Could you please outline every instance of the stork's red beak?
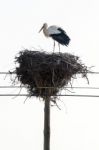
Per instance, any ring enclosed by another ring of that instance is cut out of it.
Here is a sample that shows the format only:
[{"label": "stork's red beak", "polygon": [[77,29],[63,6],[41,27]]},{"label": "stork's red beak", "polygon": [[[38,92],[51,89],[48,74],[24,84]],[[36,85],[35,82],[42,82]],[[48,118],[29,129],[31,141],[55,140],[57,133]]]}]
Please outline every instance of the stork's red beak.
[{"label": "stork's red beak", "polygon": [[41,30],[44,28],[44,24],[39,31],[40,34]]}]

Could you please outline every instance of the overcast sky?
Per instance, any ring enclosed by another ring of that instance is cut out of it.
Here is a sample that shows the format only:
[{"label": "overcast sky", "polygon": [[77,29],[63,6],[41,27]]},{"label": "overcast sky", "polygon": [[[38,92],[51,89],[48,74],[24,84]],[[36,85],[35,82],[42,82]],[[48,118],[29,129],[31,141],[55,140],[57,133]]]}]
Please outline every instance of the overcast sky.
[{"label": "overcast sky", "polygon": [[[99,57],[99,41],[99,0],[40,0],[0,0],[0,66],[0,72],[10,70],[15,68],[14,59],[17,53],[25,48],[33,50],[36,48],[40,50],[43,49],[48,52],[52,52],[53,45],[53,41],[50,39],[46,39],[42,33],[39,34],[38,32],[44,22],[46,22],[50,25],[57,25],[63,28],[71,38],[70,46],[66,47],[61,46],[61,51],[70,53],[79,56],[83,63],[85,63],[88,67],[93,66],[93,71],[99,71],[98,67]],[[90,98],[68,97],[61,97],[58,103],[61,109],[61,111],[56,107],[51,107],[51,150],[59,149],[66,150],[99,150],[99,98]],[[32,150],[34,149],[39,150],[43,149],[43,109],[44,107],[43,102],[38,99],[34,98],[28,99],[24,105],[25,97],[18,97],[14,98],[8,97],[0,97],[0,149],[3,150],[28,150],[26,149]],[[90,82],[89,86],[99,86],[99,75],[89,75],[88,77]],[[98,90],[91,90],[83,91],[74,89],[75,94],[99,94]],[[4,81],[4,76],[0,74],[0,85],[12,85],[8,76]],[[79,78],[72,85],[81,86],[88,86],[86,80]],[[0,93],[9,93],[11,94],[20,92],[14,89],[9,90],[0,90]],[[57,53],[58,48],[56,48]]]}]

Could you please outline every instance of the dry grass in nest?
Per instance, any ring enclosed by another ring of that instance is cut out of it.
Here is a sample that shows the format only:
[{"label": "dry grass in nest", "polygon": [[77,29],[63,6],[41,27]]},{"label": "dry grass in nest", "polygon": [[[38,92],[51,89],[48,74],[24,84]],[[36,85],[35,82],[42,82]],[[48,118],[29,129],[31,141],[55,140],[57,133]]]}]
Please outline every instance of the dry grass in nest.
[{"label": "dry grass in nest", "polygon": [[86,66],[80,62],[79,57],[66,53],[53,53],[51,54],[43,52],[35,51],[25,50],[19,52],[19,56],[15,57],[15,61],[19,64],[15,71],[18,79],[21,83],[21,84],[26,86],[28,90],[30,96],[32,96],[34,95],[38,97],[38,96],[43,98],[46,96],[50,98],[53,96],[53,97],[57,96],[57,94],[61,88],[62,89],[65,86],[70,82],[72,78],[76,77],[76,74],[82,74],[82,77],[86,77],[87,79],[87,73],[88,71]]}]

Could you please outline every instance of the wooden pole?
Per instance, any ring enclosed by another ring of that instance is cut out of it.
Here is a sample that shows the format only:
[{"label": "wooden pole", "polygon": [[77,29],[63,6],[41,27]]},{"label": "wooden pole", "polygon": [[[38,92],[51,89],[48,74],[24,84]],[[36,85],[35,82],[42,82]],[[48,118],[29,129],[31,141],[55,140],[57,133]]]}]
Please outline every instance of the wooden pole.
[{"label": "wooden pole", "polygon": [[47,97],[46,96],[45,102],[44,115],[44,150],[50,150],[50,99]]}]

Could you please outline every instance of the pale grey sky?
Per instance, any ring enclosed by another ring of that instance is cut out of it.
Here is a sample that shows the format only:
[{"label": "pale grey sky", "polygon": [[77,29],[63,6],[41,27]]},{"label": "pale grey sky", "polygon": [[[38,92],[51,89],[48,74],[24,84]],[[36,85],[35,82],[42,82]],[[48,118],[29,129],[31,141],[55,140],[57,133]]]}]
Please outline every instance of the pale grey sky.
[{"label": "pale grey sky", "polygon": [[[42,33],[39,34],[38,32],[43,23],[46,22],[50,25],[58,25],[62,27],[67,33],[71,39],[70,45],[66,47],[61,46],[61,51],[65,52],[69,52],[76,55],[80,56],[81,60],[88,66],[96,66],[92,69],[95,71],[99,71],[98,58],[99,51],[98,53],[99,46],[98,42],[99,30],[99,1],[97,0],[55,0],[8,0],[0,0],[0,53],[0,71],[7,71],[15,67],[14,58],[17,53],[24,48],[33,49],[33,47],[40,49],[40,47],[48,52],[52,52],[53,42],[51,39],[46,39]],[[51,150],[57,149],[58,150],[89,150],[99,150],[99,98],[61,97],[61,101],[58,103],[62,110],[60,111],[55,107],[51,107]],[[13,99],[10,97],[0,97],[0,149],[5,150],[20,150],[24,149],[25,150],[29,149],[30,150],[35,149],[39,150],[43,149],[43,103],[37,99],[33,98],[27,100],[25,104],[23,104],[25,97],[18,97]],[[89,86],[99,86],[99,75],[89,75],[90,84]],[[86,80],[79,78],[78,80],[74,81],[74,85],[79,86],[88,86],[86,81]],[[7,85],[11,84],[9,77],[4,80],[4,76],[0,76],[0,85]],[[84,94],[98,94],[98,91],[88,91],[74,90],[75,93]],[[2,90],[1,93],[7,92],[11,93],[20,92],[13,89],[13,90],[6,91]],[[64,104],[61,102],[62,100]]]}]

